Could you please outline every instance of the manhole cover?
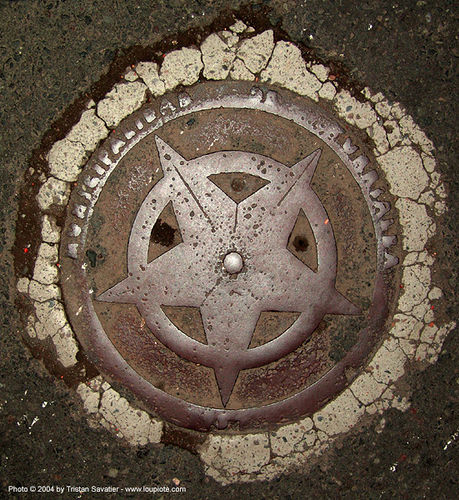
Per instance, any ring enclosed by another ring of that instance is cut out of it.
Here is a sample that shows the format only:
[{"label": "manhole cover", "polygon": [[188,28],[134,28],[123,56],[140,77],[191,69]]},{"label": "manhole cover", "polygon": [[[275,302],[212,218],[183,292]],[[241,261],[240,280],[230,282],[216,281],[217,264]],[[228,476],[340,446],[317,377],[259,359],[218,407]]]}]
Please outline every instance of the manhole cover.
[{"label": "manhole cover", "polygon": [[335,438],[389,408],[407,409],[409,402],[395,384],[405,374],[405,366],[436,361],[446,334],[454,327],[435,308],[442,295],[432,272],[436,256],[430,245],[446,207],[445,190],[438,173],[432,144],[402,107],[367,89],[351,93],[325,65],[305,60],[299,48],[287,41],[275,40],[272,29],[259,33],[239,21],[229,29],[208,35],[197,48],[185,47],[133,65],[102,99],[83,103],[84,108],[64,138],[46,146],[31,166],[23,196],[16,243],[18,290],[30,299],[21,302],[27,314],[26,341],[50,369],[76,388],[90,417],[135,445],[161,442],[184,444],[199,453],[208,473],[221,482],[270,478],[310,462],[312,455],[320,455]]},{"label": "manhole cover", "polygon": [[128,385],[153,411],[178,424],[196,429],[224,428],[232,421],[243,427],[268,422],[281,422],[313,411],[342,389],[381,339],[388,308],[384,281],[386,270],[397,262],[385,251],[396,239],[383,233],[394,221],[388,218],[390,203],[381,199],[381,185],[371,157],[356,136],[345,131],[332,116],[315,105],[288,92],[241,82],[202,84],[147,105],[123,121],[86,164],[70,199],[60,252],[64,296],[70,320],[80,340],[100,369]]}]

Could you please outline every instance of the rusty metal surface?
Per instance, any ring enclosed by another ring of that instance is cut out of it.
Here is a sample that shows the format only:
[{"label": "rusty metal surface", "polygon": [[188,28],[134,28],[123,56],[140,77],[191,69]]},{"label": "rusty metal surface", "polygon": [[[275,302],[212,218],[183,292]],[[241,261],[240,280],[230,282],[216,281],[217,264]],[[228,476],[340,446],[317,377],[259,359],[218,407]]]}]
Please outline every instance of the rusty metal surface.
[{"label": "rusty metal surface", "polygon": [[72,325],[92,360],[109,376],[130,388],[150,410],[181,426],[197,429],[225,428],[231,423],[243,428],[291,420],[316,410],[346,386],[378,343],[383,333],[388,304],[383,275],[396,263],[385,251],[395,240],[382,234],[392,222],[384,217],[391,205],[381,198],[382,185],[363,146],[338,125],[334,118],[316,105],[287,92],[234,82],[199,85],[148,105],[125,120],[90,159],[72,193],[61,251],[64,299]]}]

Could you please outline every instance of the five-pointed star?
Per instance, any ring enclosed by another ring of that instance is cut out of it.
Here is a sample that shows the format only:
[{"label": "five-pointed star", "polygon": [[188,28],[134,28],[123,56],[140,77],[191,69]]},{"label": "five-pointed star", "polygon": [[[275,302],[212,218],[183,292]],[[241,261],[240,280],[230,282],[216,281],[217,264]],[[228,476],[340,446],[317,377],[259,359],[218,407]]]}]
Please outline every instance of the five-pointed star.
[{"label": "five-pointed star", "polygon": [[[265,364],[275,360],[297,347],[317,326],[325,314],[356,314],[360,310],[335,290],[336,266],[336,249],[332,231],[325,210],[309,185],[322,152],[317,150],[290,168],[268,158],[241,152],[213,153],[188,162],[162,140],[156,137],[164,177],[150,192],[139,211],[131,235],[128,254],[128,277],[99,296],[102,301],[135,303],[151,330],[160,340],[180,356],[214,368],[224,407],[229,399],[240,370]],[[160,213],[171,199],[183,242],[149,263],[147,256],[151,230]],[[268,162],[265,172],[268,183],[237,204],[208,178],[217,170],[222,173],[236,172],[242,167],[252,175],[260,175],[261,167]],[[313,230],[318,249],[318,269],[315,273],[287,250],[288,239],[300,209],[304,209]],[[296,323],[282,335],[267,344],[253,349],[249,347],[258,318],[263,311],[289,311],[301,313]],[[200,308],[207,340],[207,345],[190,338],[178,330],[166,317],[160,306],[186,306]],[[229,274],[222,265],[225,255],[233,251],[242,257],[244,268],[235,275]]]}]

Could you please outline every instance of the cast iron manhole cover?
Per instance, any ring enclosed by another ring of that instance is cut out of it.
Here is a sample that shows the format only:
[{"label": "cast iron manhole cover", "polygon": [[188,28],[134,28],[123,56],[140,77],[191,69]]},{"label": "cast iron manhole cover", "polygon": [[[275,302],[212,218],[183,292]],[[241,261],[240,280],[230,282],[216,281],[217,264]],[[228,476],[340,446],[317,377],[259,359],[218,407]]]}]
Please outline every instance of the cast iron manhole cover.
[{"label": "cast iron manhole cover", "polygon": [[347,386],[381,341],[389,305],[385,279],[397,260],[386,252],[396,239],[383,233],[391,225],[389,200],[365,145],[319,106],[285,90],[244,82],[207,83],[147,104],[124,120],[87,162],[71,195],[60,250],[63,293],[70,321],[83,346],[102,371],[130,388],[153,412],[181,426],[201,430],[226,427],[232,422],[243,428],[288,421],[313,412]]}]

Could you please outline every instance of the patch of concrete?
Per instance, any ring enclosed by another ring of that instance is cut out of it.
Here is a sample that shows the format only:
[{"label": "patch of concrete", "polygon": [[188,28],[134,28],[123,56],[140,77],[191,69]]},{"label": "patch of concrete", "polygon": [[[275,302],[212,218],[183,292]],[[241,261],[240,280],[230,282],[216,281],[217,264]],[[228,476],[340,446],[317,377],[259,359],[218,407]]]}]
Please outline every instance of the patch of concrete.
[{"label": "patch of concrete", "polygon": [[82,113],[79,121],[71,130],[66,139],[72,142],[81,144],[85,151],[93,151],[97,146],[101,140],[107,137],[109,131],[105,124],[95,113],[95,109],[90,109]]},{"label": "patch of concrete", "polygon": [[371,102],[361,102],[352,97],[349,91],[345,90],[341,90],[336,96],[334,100],[334,104],[338,115],[345,119],[348,123],[361,129],[366,129],[374,124],[377,120],[377,116]]},{"label": "patch of concrete", "polygon": [[124,118],[139,108],[144,102],[146,94],[147,86],[137,80],[133,82],[116,84],[112,90],[97,105],[97,115],[106,123],[107,127],[112,128],[116,127],[121,121]]},{"label": "patch of concrete", "polygon": [[115,432],[120,438],[124,438],[131,444],[135,446],[143,446],[149,443],[160,443],[163,429],[163,423],[157,420],[152,418],[144,411],[134,407],[124,398],[119,395],[107,382],[103,382],[103,377],[99,377],[95,382],[88,385],[80,383],[76,391],[82,399],[85,410],[90,414],[94,416],[94,420],[100,423],[110,430]]},{"label": "patch of concrete", "polygon": [[329,100],[333,100],[336,94],[336,89],[332,82],[328,81],[330,82],[325,82],[323,86],[320,89],[318,93],[319,97],[323,99]]},{"label": "patch of concrete", "polygon": [[255,75],[249,71],[242,60],[236,59],[233,64],[233,67],[231,68],[230,77],[235,80],[246,80],[251,81],[255,79]]},{"label": "patch of concrete", "polygon": [[427,214],[426,207],[410,199],[400,198],[395,205],[398,211],[403,235],[403,249],[409,252],[424,250],[427,241],[435,234],[436,226],[432,218]]},{"label": "patch of concrete", "polygon": [[262,467],[270,462],[270,448],[268,435],[265,433],[254,434],[227,436],[213,435],[207,439],[205,445],[201,447],[199,451],[201,458],[205,464],[218,470],[225,470],[225,475],[242,473],[249,474],[259,472]]},{"label": "patch of concrete", "polygon": [[274,37],[272,29],[248,39],[244,40],[238,50],[237,55],[244,63],[248,70],[254,73],[258,73],[265,68],[274,48]]},{"label": "patch of concrete", "polygon": [[306,96],[318,102],[318,92],[322,85],[315,75],[307,70],[305,61],[302,57],[300,49],[290,42],[279,41],[276,44],[268,66],[261,74],[261,81],[280,85],[301,95]]},{"label": "patch of concrete", "polygon": [[85,148],[78,142],[74,142],[66,138],[55,143],[49,153],[48,160],[51,175],[63,181],[69,182],[73,182],[76,180],[87,157]]},{"label": "patch of concrete", "polygon": [[161,78],[164,82],[166,90],[173,90],[178,84],[187,85],[191,85],[197,82],[202,69],[203,69],[202,55],[200,51],[192,48],[184,48],[166,54],[160,72]]},{"label": "patch of concrete", "polygon": [[58,250],[57,246],[42,242],[39,248],[34,270],[33,279],[45,285],[50,285],[58,282],[58,270],[57,266],[58,258]]},{"label": "patch of concrete", "polygon": [[416,200],[427,187],[429,183],[429,178],[424,168],[422,160],[418,153],[412,147],[406,146],[398,146],[383,154],[378,159],[379,163],[385,172],[389,183],[391,192],[395,195],[402,198],[410,198]]},{"label": "patch of concrete", "polygon": [[67,203],[70,193],[70,187],[68,183],[50,176],[41,187],[37,196],[38,205],[41,210],[48,210],[54,205],[59,206],[63,206]]},{"label": "patch of concrete", "polygon": [[60,240],[60,229],[57,225],[55,217],[45,214],[42,218],[42,227],[41,236],[43,241],[47,243],[58,243]]},{"label": "patch of concrete", "polygon": [[165,86],[164,82],[160,79],[159,74],[159,68],[157,64],[153,62],[139,62],[135,68],[136,72],[143,81],[147,86],[150,91],[155,97],[164,94],[165,90]]},{"label": "patch of concrete", "polygon": [[220,37],[220,36],[214,33],[207,37],[201,45],[200,49],[202,53],[202,58],[204,66],[203,74],[205,78],[215,80],[225,79],[228,75],[233,62],[235,58],[235,48],[227,45]]}]

